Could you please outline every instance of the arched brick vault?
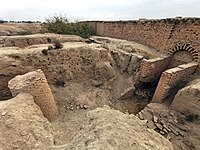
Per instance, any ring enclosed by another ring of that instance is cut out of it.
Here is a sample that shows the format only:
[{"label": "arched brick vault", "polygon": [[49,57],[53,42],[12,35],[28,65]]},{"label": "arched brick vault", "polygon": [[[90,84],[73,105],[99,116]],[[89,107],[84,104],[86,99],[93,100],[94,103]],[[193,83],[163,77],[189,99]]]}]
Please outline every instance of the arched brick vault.
[{"label": "arched brick vault", "polygon": [[177,45],[169,50],[168,53],[169,55],[173,55],[175,52],[182,51],[188,51],[192,56],[194,61],[199,62],[199,54],[197,50],[192,47],[192,45],[188,44],[180,44],[178,45]]}]

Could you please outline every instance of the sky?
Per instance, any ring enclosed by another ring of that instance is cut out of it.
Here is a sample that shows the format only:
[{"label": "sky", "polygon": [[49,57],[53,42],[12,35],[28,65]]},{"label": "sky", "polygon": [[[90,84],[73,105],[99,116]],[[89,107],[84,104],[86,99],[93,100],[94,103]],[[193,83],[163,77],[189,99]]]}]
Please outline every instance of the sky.
[{"label": "sky", "polygon": [[45,18],[48,18],[56,14],[66,16],[71,19],[88,20],[136,20],[140,18],[155,19],[166,18],[170,18],[178,16],[187,17],[200,17],[200,0],[1,0],[0,11],[0,19],[6,20],[23,21],[21,20],[27,21],[31,20],[32,21],[45,21]]}]

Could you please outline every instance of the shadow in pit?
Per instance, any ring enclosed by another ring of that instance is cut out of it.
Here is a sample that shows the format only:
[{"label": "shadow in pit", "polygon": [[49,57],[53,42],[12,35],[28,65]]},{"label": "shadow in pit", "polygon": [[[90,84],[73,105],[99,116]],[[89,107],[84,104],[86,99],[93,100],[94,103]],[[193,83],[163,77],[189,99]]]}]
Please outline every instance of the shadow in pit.
[{"label": "shadow in pit", "polygon": [[8,75],[0,74],[0,101],[7,100],[13,98],[12,94],[8,86],[9,79],[10,80],[11,80],[13,76],[11,75],[12,76]]},{"label": "shadow in pit", "polygon": [[6,89],[0,90],[0,101],[8,100],[12,98],[13,98],[11,91],[8,89],[10,88]]},{"label": "shadow in pit", "polygon": [[[146,107],[151,101],[154,93],[156,89],[158,82],[156,79],[155,81],[149,82],[141,82],[141,81],[135,84],[134,85],[135,89],[132,94],[125,98],[121,99],[120,98],[114,106],[114,108],[119,110],[123,112],[127,112],[132,114],[136,114]],[[125,96],[127,94],[126,92]]]},{"label": "shadow in pit", "polygon": [[147,102],[151,102],[152,99],[159,81],[158,79],[148,82],[144,82],[140,81],[138,83],[134,84],[135,89],[134,94],[138,99],[146,100]]},{"label": "shadow in pit", "polygon": [[128,112],[130,114],[136,114],[143,109],[144,109],[145,106],[149,103],[148,100],[140,99],[135,96],[136,95],[131,95],[131,96],[125,99],[116,100],[118,101],[113,105],[112,104],[112,108],[119,110],[122,112],[126,113]]}]

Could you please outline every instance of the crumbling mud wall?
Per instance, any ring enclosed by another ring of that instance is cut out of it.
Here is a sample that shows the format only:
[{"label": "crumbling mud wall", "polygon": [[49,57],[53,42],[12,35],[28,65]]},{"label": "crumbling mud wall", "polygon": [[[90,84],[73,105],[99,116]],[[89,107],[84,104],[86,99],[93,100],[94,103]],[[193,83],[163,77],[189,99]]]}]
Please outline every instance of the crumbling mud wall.
[{"label": "crumbling mud wall", "polygon": [[175,47],[181,43],[186,44],[190,44],[198,52],[196,57],[199,59],[200,55],[200,19],[198,18],[190,18],[174,19],[168,18],[170,19],[150,20],[128,21],[97,21],[89,22],[92,27],[96,30],[96,34],[100,36],[105,36],[128,40],[137,42],[142,44],[147,45],[167,54],[170,49]]},{"label": "crumbling mud wall", "polygon": [[26,92],[31,94],[34,98],[35,103],[39,106],[43,113],[45,117],[49,119],[50,120],[54,120],[58,115],[58,110],[53,96],[47,81],[45,76],[43,72],[39,68],[39,70],[27,73],[28,74],[20,75],[16,76],[16,77],[9,81],[8,86],[12,93],[13,98],[14,97],[21,92]]},{"label": "crumbling mud wall", "polygon": [[194,72],[198,65],[198,63],[197,63],[191,62],[193,63],[184,64],[179,66],[175,68],[169,69],[163,72],[160,79],[157,87],[153,97],[152,102],[163,102],[164,98],[166,98],[167,95],[170,89],[174,87],[185,78],[186,78]]},{"label": "crumbling mud wall", "polygon": [[[67,81],[72,80],[77,81],[83,81],[92,78],[96,79],[99,75],[97,73],[98,69],[107,68],[111,67],[110,62],[111,57],[107,50],[97,45],[96,46],[88,45],[83,43],[81,44],[79,43],[70,44],[63,49],[55,50],[43,51],[43,46],[42,48],[38,47],[37,49],[31,49],[17,50],[17,49],[9,51],[9,49],[5,48],[5,52],[2,48],[0,58],[1,65],[0,74],[1,78],[0,79],[0,97],[6,97],[10,98],[9,96],[8,81],[17,75],[25,74],[25,73],[39,69],[42,69],[49,83],[54,85],[58,84],[60,87],[60,83],[63,84]],[[104,79],[111,78],[115,75],[111,74],[108,76],[104,77]],[[109,62],[105,65],[100,65],[103,67],[99,68],[100,63],[104,63]]]},{"label": "crumbling mud wall", "polygon": [[22,35],[33,34],[40,33],[44,33],[45,29],[43,25],[40,23],[14,23],[9,22],[1,24],[0,25],[0,36],[9,36]]}]

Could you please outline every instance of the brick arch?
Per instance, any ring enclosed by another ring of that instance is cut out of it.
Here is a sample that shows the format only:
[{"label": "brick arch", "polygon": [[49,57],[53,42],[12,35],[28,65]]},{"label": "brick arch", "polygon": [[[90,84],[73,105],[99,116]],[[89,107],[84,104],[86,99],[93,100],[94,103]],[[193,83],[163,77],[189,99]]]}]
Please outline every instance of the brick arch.
[{"label": "brick arch", "polygon": [[175,52],[182,51],[188,51],[192,56],[194,60],[198,62],[199,60],[199,55],[198,51],[194,48],[193,48],[191,44],[181,44],[177,45],[175,47],[171,48],[170,49],[168,52],[169,55],[173,55]]}]

